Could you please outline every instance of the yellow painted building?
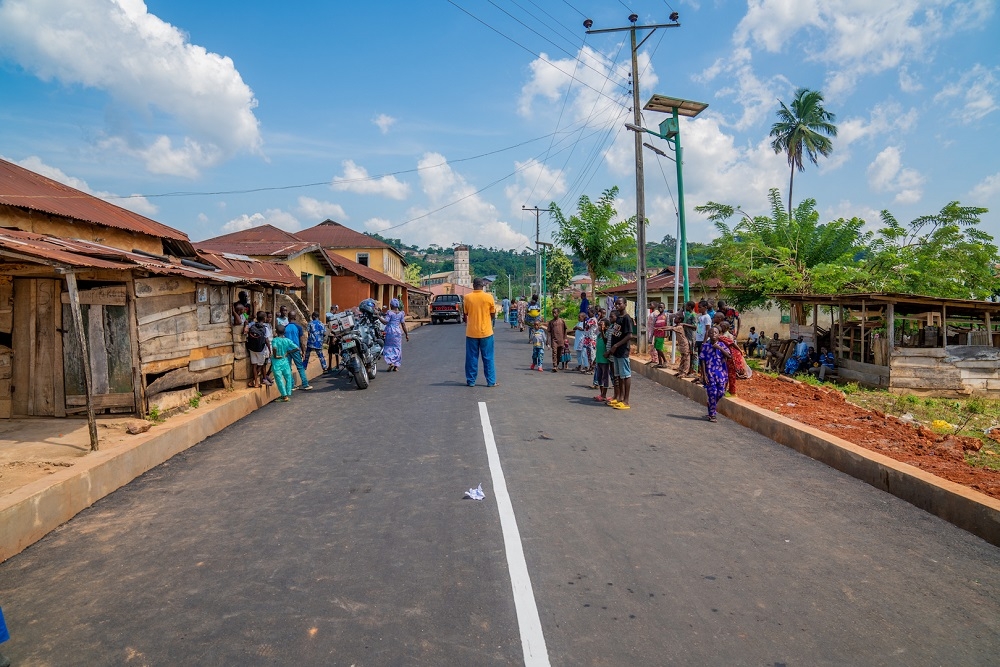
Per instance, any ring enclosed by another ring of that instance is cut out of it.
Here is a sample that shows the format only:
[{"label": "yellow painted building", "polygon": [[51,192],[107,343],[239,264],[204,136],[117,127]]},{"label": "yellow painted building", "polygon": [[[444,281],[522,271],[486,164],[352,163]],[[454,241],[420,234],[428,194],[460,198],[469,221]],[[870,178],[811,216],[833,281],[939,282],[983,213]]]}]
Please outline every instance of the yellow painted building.
[{"label": "yellow painted building", "polygon": [[373,237],[358,232],[331,220],[327,220],[315,226],[295,233],[297,238],[320,244],[324,250],[380,272],[398,281],[404,281],[406,262],[402,254],[391,246]]}]

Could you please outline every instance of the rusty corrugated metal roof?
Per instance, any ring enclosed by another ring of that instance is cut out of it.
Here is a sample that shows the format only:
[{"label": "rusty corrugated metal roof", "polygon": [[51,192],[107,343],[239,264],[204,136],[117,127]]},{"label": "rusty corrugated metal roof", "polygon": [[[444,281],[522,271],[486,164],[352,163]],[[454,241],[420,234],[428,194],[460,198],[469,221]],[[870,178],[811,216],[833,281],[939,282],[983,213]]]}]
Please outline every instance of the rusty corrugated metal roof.
[{"label": "rusty corrugated metal roof", "polygon": [[254,259],[244,255],[237,254],[212,252],[205,250],[199,250],[198,254],[200,259],[232,275],[243,276],[250,280],[268,282],[294,288],[303,288],[305,284],[288,265],[278,262],[267,262]]},{"label": "rusty corrugated metal roof", "polygon": [[188,236],[183,232],[48,178],[0,158],[0,203],[93,223],[190,244]]},{"label": "rusty corrugated metal roof", "polygon": [[[251,275],[242,271],[212,270],[183,265],[176,259],[160,259],[88,241],[47,236],[14,229],[0,229],[0,255],[66,268],[100,268],[122,270],[141,270],[160,275],[177,275],[193,279],[234,284],[247,283],[257,283],[267,285],[291,286],[287,275],[278,280],[268,277],[266,269],[261,275]],[[4,265],[0,262],[0,274]]]}]

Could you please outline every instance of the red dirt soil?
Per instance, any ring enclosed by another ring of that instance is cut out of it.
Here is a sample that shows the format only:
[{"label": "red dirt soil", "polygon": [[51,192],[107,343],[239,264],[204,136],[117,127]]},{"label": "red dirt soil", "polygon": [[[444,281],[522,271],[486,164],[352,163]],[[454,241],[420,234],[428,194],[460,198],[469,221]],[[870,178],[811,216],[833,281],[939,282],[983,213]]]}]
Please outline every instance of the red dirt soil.
[{"label": "red dirt soil", "polygon": [[864,409],[847,402],[838,389],[788,382],[758,373],[748,380],[738,382],[737,389],[739,398],[881,454],[996,498],[1000,498],[1000,472],[971,466],[964,459],[964,451],[978,451],[982,445],[978,439],[963,436],[940,435],[924,427],[916,428],[894,416]]}]

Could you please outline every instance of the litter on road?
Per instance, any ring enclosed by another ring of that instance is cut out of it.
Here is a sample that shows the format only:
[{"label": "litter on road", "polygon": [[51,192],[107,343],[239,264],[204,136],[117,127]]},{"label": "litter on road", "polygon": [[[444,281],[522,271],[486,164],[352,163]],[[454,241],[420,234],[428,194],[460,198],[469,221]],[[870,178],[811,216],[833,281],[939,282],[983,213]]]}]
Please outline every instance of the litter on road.
[{"label": "litter on road", "polygon": [[482,484],[480,483],[477,488],[471,488],[465,492],[463,498],[470,498],[474,500],[481,501],[485,498],[485,495],[482,488]]}]

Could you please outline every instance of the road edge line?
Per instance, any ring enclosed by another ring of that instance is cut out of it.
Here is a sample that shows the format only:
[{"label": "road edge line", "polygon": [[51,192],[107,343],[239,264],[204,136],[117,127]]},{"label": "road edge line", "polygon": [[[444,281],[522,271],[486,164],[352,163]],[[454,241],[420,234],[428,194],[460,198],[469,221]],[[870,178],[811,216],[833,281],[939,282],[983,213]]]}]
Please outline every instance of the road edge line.
[{"label": "road edge line", "polygon": [[486,403],[479,402],[479,410],[494,492],[500,519],[508,568],[523,651],[525,667],[548,667],[550,664],[539,615],[525,559],[518,527],[501,465]]}]

